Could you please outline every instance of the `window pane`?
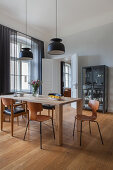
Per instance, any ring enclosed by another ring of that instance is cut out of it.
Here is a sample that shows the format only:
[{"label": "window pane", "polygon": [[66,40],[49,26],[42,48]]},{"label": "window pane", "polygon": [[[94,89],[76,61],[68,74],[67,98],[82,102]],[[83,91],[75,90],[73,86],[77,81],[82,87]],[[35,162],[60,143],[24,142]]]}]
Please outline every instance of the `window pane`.
[{"label": "window pane", "polygon": [[15,57],[17,56],[17,44],[11,43],[10,44],[10,56],[14,58]]},{"label": "window pane", "polygon": [[71,65],[67,63],[65,63],[64,70],[64,82],[65,80],[64,84],[64,88],[71,88]]},{"label": "window pane", "polygon": [[71,65],[69,68],[69,74],[71,74]]},{"label": "window pane", "polygon": [[71,75],[69,75],[69,88],[71,88]]},{"label": "window pane", "polygon": [[10,43],[10,53],[11,57],[14,57],[14,43]]},{"label": "window pane", "polygon": [[28,66],[29,68],[29,63],[27,62],[22,62],[22,76],[21,76],[22,78],[21,82],[22,80],[22,90],[28,90],[29,89],[28,78],[28,70],[29,72],[28,68],[29,70]]},{"label": "window pane", "polygon": [[11,91],[14,91],[14,75],[11,75],[10,78],[10,83]]},{"label": "window pane", "polygon": [[18,42],[17,47],[17,58],[19,58],[19,54],[21,49],[20,48],[20,44]]},{"label": "window pane", "polygon": [[20,75],[16,75],[15,78],[15,82],[16,90],[18,91],[22,90],[20,88]]},{"label": "window pane", "polygon": [[16,75],[20,75],[20,61],[17,60],[16,65]]},{"label": "window pane", "polygon": [[24,62],[22,62],[22,75],[28,75],[28,63]]},{"label": "window pane", "polygon": [[10,61],[10,74],[13,74],[14,76],[14,61]]},{"label": "window pane", "polygon": [[65,74],[65,81],[69,81],[69,75],[67,74]]},{"label": "window pane", "polygon": [[28,80],[28,76],[22,76],[22,90],[28,90],[29,88]]},{"label": "window pane", "polygon": [[65,82],[65,87],[68,88],[68,81]]},{"label": "window pane", "polygon": [[68,73],[69,71],[68,66],[65,66],[65,73]]}]

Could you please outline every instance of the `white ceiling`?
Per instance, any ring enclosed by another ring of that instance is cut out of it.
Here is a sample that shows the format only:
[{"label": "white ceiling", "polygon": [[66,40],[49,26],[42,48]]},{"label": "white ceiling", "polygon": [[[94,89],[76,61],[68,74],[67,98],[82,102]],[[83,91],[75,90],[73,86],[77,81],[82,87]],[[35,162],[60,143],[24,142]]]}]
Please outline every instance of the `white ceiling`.
[{"label": "white ceiling", "polygon": [[[71,35],[81,31],[102,25],[112,22],[113,22],[113,0],[58,0],[58,36],[63,37]],[[28,23],[29,31],[30,33],[30,28],[34,28],[35,30],[41,34],[46,37],[46,40],[52,37],[54,37],[55,33],[55,1],[57,0],[28,0]],[[0,0],[0,16],[2,16],[6,19],[7,18],[9,22],[6,21],[6,26],[8,23],[8,27],[12,22],[13,20],[19,22],[17,23],[21,23],[25,28],[25,0]]]}]

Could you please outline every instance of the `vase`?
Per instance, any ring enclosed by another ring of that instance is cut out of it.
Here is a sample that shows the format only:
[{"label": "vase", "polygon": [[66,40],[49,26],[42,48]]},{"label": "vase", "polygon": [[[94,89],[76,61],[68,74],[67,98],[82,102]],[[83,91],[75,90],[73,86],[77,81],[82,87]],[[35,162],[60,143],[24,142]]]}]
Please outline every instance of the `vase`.
[{"label": "vase", "polygon": [[39,87],[35,87],[34,89],[33,87],[33,96],[36,97],[37,96],[38,88]]}]

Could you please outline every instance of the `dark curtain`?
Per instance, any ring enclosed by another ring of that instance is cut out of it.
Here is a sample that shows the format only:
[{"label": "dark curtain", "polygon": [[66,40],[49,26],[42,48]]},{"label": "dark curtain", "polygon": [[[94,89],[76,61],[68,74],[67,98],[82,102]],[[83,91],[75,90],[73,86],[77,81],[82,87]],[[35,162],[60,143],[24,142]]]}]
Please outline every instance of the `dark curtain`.
[{"label": "dark curtain", "polygon": [[[31,38],[31,50],[33,54],[33,59],[31,63],[31,80],[36,80],[38,79],[42,81],[42,58],[44,58],[44,43],[41,41],[34,38]],[[40,86],[39,90],[39,94],[42,94],[42,86]]]},{"label": "dark curtain", "polygon": [[14,38],[16,37],[17,32],[11,29],[4,26],[0,25],[0,94],[9,94],[10,92],[10,45],[11,37],[13,38],[12,34],[13,35],[15,35]]}]

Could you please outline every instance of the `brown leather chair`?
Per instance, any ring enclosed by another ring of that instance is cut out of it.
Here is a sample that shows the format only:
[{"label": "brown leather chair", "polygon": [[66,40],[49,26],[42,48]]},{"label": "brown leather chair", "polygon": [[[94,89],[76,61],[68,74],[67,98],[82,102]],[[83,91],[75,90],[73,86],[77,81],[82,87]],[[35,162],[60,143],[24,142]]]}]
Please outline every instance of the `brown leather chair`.
[{"label": "brown leather chair", "polygon": [[103,141],[100,129],[99,124],[96,120],[97,118],[97,111],[99,107],[99,102],[95,100],[90,100],[88,106],[89,104],[89,106],[92,110],[92,115],[91,116],[83,115],[76,115],[75,118],[74,125],[73,134],[73,138],[74,136],[75,127],[76,119],[80,121],[81,121],[80,137],[80,145],[81,147],[81,143],[82,131],[82,122],[87,121],[89,122],[90,135],[91,133],[91,129],[90,122],[96,122],[97,124],[100,136],[101,142],[103,145]]},{"label": "brown leather chair", "polygon": [[24,136],[24,141],[26,136],[28,125],[29,125],[29,121],[35,121],[40,122],[40,147],[42,150],[42,122],[46,121],[51,119],[52,123],[53,130],[54,140],[55,138],[55,134],[54,129],[53,118],[51,116],[43,115],[39,114],[41,115],[37,115],[37,112],[41,113],[43,111],[43,107],[42,104],[38,103],[27,102],[27,107],[30,112],[30,119],[27,124],[26,129]]},{"label": "brown leather chair", "polygon": [[13,126],[14,118],[17,117],[18,119],[18,116],[25,115],[27,114],[28,118],[29,121],[29,112],[27,112],[26,106],[26,102],[17,104],[15,104],[15,100],[7,98],[2,98],[1,101],[1,130],[3,130],[3,128],[4,116],[6,115],[10,117],[11,117],[11,134],[13,137],[13,130],[14,124]]}]

